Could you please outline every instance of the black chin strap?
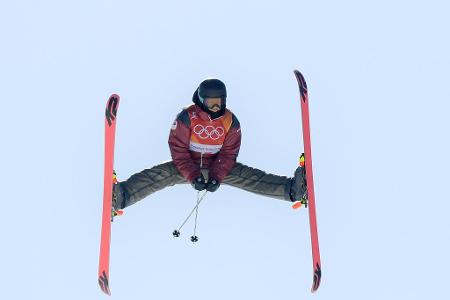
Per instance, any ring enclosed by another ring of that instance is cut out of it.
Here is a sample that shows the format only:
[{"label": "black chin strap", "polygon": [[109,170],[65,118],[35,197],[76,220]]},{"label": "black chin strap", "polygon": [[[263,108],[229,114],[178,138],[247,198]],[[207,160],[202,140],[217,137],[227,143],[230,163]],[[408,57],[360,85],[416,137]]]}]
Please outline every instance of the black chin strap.
[{"label": "black chin strap", "polygon": [[220,117],[225,114],[225,109],[223,106],[219,111],[215,112],[213,112],[208,109],[206,112],[210,115],[212,119],[215,119]]}]

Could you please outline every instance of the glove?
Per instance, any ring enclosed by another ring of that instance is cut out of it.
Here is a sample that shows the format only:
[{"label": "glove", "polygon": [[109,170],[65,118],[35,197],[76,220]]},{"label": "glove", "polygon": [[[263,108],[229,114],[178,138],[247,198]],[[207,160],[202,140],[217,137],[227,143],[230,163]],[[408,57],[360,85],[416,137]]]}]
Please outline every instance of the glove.
[{"label": "glove", "polygon": [[201,191],[205,189],[206,187],[206,183],[205,179],[203,175],[200,175],[193,180],[191,184],[193,188],[199,191]]},{"label": "glove", "polygon": [[209,179],[206,185],[206,190],[210,192],[214,192],[218,189],[220,185],[219,181],[213,178],[209,178]]}]

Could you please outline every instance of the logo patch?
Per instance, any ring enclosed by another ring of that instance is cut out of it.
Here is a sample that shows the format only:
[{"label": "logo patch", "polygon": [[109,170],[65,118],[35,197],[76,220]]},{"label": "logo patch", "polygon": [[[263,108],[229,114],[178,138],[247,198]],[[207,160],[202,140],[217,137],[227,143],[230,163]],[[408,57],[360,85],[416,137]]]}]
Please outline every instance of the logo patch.
[{"label": "logo patch", "polygon": [[217,140],[224,135],[225,131],[223,127],[219,126],[215,127],[211,125],[207,125],[205,128],[202,124],[198,124],[193,128],[193,132],[201,139],[206,139]]},{"label": "logo patch", "polygon": [[171,128],[171,130],[175,130],[177,127],[177,120],[175,120],[172,125]]}]

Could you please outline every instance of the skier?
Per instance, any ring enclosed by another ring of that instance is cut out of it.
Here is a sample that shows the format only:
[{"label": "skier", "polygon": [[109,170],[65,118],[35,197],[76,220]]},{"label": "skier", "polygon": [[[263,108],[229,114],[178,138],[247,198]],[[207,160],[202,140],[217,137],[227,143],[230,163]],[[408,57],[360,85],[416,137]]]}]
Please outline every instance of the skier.
[{"label": "skier", "polygon": [[123,209],[166,187],[189,182],[196,191],[216,192],[222,183],[258,194],[274,198],[290,201],[296,201],[302,199],[306,193],[305,167],[297,167],[293,177],[281,176],[267,173],[258,169],[250,167],[236,161],[241,143],[241,127],[237,118],[226,106],[227,93],[225,84],[218,79],[210,79],[203,80],[195,91],[192,99],[194,104],[182,110],[177,116],[171,128],[168,142],[171,152],[172,160],[142,171],[133,175],[127,180],[114,184],[113,193],[113,206],[115,210]]}]

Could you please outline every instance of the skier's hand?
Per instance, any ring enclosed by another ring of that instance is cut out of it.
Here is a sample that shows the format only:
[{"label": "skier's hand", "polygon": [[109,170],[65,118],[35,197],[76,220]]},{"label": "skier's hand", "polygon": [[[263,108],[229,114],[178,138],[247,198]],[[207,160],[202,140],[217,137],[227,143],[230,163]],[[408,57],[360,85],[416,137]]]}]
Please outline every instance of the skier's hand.
[{"label": "skier's hand", "polygon": [[203,175],[200,175],[193,180],[191,184],[195,190],[201,191],[205,189],[206,187],[206,181]]},{"label": "skier's hand", "polygon": [[206,185],[206,190],[210,192],[214,192],[218,189],[220,185],[219,181],[213,178],[209,178],[209,179]]}]

